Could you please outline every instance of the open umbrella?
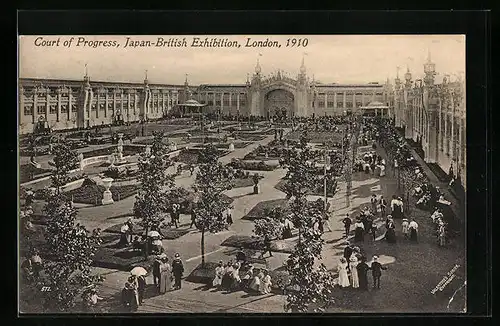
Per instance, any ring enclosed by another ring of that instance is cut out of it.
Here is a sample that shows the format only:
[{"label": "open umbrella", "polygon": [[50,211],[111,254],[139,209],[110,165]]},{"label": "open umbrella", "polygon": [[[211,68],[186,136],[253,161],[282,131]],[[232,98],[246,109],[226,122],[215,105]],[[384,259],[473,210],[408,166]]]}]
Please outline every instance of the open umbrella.
[{"label": "open umbrella", "polygon": [[150,237],[159,237],[160,235],[158,231],[152,230],[154,231],[149,231],[147,235]]},{"label": "open umbrella", "polygon": [[147,270],[145,268],[138,266],[136,267],[134,267],[130,272],[131,275],[138,276],[143,276],[147,274]]},{"label": "open umbrella", "polygon": [[125,224],[125,225],[122,226],[120,230],[122,232],[120,233],[125,233],[129,231],[129,226]]}]

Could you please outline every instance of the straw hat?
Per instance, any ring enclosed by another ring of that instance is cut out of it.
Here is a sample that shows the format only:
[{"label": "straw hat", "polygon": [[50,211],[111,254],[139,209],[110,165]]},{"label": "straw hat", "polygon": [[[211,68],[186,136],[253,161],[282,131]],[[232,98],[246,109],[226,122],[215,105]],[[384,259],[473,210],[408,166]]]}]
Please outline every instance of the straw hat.
[{"label": "straw hat", "polygon": [[378,260],[378,256],[376,255],[373,256],[373,261],[377,261]]},{"label": "straw hat", "polygon": [[176,253],[174,257],[176,258],[180,258],[180,254],[178,253]]}]

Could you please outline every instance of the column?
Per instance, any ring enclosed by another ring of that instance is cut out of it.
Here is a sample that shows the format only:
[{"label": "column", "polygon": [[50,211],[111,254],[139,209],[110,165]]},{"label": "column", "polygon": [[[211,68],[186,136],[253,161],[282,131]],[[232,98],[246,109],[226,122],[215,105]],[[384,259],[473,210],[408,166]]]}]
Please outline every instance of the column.
[{"label": "column", "polygon": [[337,92],[335,92],[334,95],[334,109],[337,109]]},{"label": "column", "polygon": [[224,105],[224,94],[223,91],[220,95],[221,107],[220,113],[222,116]]},{"label": "column", "polygon": [[240,108],[240,94],[238,91],[237,96],[237,111],[239,114]]},{"label": "column", "polygon": [[[130,120],[130,110],[133,102],[132,98],[132,94],[130,90],[127,93],[128,104],[127,105],[127,114],[126,112],[127,122],[131,121]],[[135,101],[135,96],[134,99]]]},{"label": "column", "polygon": [[100,118],[99,117],[100,107],[101,91],[102,90],[98,90],[97,92],[96,103],[96,119]]},{"label": "column", "polygon": [[325,115],[328,110],[328,94],[325,90],[325,96],[324,101],[325,105],[324,107]]},{"label": "column", "polygon": [[117,96],[117,92],[115,88],[113,91],[113,103],[112,107],[113,111],[112,115],[114,116],[116,111],[116,106]]},{"label": "column", "polygon": [[365,94],[366,93],[362,92],[362,99],[361,103],[362,101],[362,106],[365,106],[366,105]]},{"label": "column", "polygon": [[357,109],[356,100],[356,93],[354,92],[352,96],[353,110],[353,112],[356,107]]},{"label": "column", "polygon": [[62,102],[61,89],[58,89],[57,94],[57,114],[56,121],[58,122],[60,121],[61,109]]},{"label": "column", "polygon": [[346,106],[346,93],[344,90],[343,95],[343,107],[345,110]]},{"label": "column", "polygon": [[232,94],[230,91],[229,96],[229,112],[231,115],[232,101]]},{"label": "column", "polygon": [[70,87],[68,90],[68,108],[67,112],[68,116],[67,117],[68,121],[71,121],[72,119],[72,91]]},{"label": "column", "polygon": [[45,119],[48,124],[49,121],[50,103],[50,91],[49,87],[46,91],[46,100]]},{"label": "column", "polygon": [[34,88],[33,91],[33,106],[32,123],[34,124],[36,123],[38,114],[37,109],[37,98],[38,93],[36,88]]},{"label": "column", "polygon": [[371,102],[372,100],[372,102],[375,101],[375,92],[372,92]]},{"label": "column", "polygon": [[123,116],[124,109],[123,111],[123,100],[124,98],[122,90],[120,93],[120,111]]},{"label": "column", "polygon": [[23,123],[24,117],[24,90],[22,86],[20,86],[19,93],[19,114],[18,119],[19,117],[19,123]]}]

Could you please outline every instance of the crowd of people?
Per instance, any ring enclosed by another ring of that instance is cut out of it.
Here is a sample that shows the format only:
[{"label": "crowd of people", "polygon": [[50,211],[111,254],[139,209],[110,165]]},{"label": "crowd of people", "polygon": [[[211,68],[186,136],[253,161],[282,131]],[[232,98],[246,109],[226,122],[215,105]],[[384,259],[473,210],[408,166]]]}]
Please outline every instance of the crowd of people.
[{"label": "crowd of people", "polygon": [[[215,276],[212,282],[212,286],[216,289],[231,292],[243,290],[253,294],[267,294],[271,292],[272,281],[269,272],[260,269],[257,273],[253,265],[242,262],[234,262],[231,260],[224,264],[221,260],[215,270]],[[245,271],[242,278],[240,275],[242,271],[242,266]]]},{"label": "crowd of people", "polygon": [[368,271],[372,270],[373,289],[380,289],[380,279],[382,274],[382,270],[388,269],[378,261],[378,256],[374,255],[371,262],[367,264],[367,259],[362,253],[359,247],[348,245],[344,250],[344,254],[339,259],[339,263],[337,267],[338,276],[337,283],[341,288],[346,288],[351,287],[355,289],[368,290]]}]

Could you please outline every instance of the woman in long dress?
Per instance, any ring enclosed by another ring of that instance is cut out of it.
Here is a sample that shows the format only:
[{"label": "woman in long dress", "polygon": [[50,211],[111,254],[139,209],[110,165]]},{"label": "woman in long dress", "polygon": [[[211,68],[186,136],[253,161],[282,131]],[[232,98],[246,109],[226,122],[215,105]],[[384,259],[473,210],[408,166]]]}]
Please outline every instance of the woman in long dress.
[{"label": "woman in long dress", "polygon": [[395,225],[392,219],[387,223],[387,229],[385,239],[386,237],[387,242],[392,243],[396,243]]},{"label": "woman in long dress", "polygon": [[359,262],[357,257],[355,253],[353,253],[350,258],[351,275],[352,283],[352,287],[355,288],[359,288],[359,279],[357,271],[357,268],[356,268]]},{"label": "woman in long dress", "polygon": [[213,287],[219,288],[222,284],[222,279],[224,270],[224,266],[222,261],[220,261],[218,266],[216,267],[215,271],[215,275],[214,279],[212,283]]},{"label": "woman in long dress", "polygon": [[137,280],[135,276],[130,276],[125,284],[123,291],[123,299],[124,303],[130,310],[135,311],[137,310],[139,305],[138,290],[138,285]]},{"label": "woman in long dress", "polygon": [[338,284],[343,288],[348,287],[351,285],[350,284],[347,272],[347,262],[345,258],[341,256],[340,261],[340,262],[338,266],[338,271],[339,275],[338,280]]},{"label": "woman in long dress", "polygon": [[160,266],[160,272],[159,293],[163,294],[169,291],[170,291],[171,287],[172,279],[172,268],[170,264],[168,262],[168,258],[165,258]]},{"label": "woman in long dress", "polygon": [[364,224],[359,220],[354,224],[355,232],[355,242],[364,241]]},{"label": "woman in long dress", "polygon": [[231,277],[232,282],[231,283],[230,289],[231,291],[235,291],[239,289],[241,280],[239,275],[240,269],[240,265],[239,263],[235,263],[233,266],[233,271]]},{"label": "woman in long dress", "polygon": [[267,294],[271,292],[271,287],[272,283],[271,281],[271,277],[268,272],[267,274],[263,279],[261,282],[260,290],[261,294]]},{"label": "woman in long dress", "polygon": [[229,262],[224,271],[224,273],[222,277],[222,281],[221,285],[222,289],[227,290],[231,289],[233,271],[234,269],[231,262]]}]

